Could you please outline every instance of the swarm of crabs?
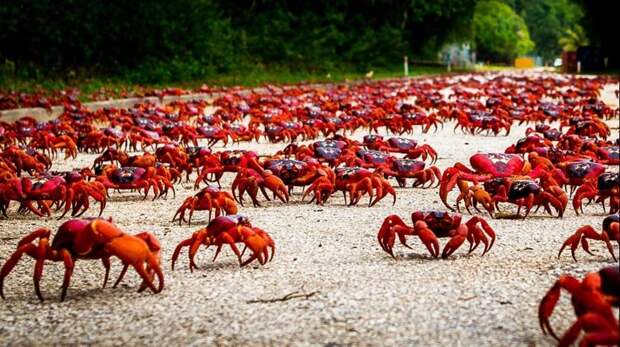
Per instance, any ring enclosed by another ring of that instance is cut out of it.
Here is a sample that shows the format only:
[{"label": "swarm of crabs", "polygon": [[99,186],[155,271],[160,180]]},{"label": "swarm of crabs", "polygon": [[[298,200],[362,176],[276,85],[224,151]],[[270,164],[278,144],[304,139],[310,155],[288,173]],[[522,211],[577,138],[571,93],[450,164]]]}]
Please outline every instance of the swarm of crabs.
[{"label": "swarm of crabs", "polygon": [[[139,290],[148,289],[157,294],[164,288],[160,243],[151,231],[130,235],[110,220],[101,218],[111,196],[136,192],[142,199],[163,200],[176,206],[172,222],[206,224],[176,246],[171,258],[172,270],[183,249],[187,248],[190,272],[199,268],[194,259],[200,246],[216,246],[214,261],[227,244],[242,267],[255,261],[264,266],[275,255],[275,242],[267,231],[253,225],[240,211],[255,207],[288,204],[293,200],[318,204],[384,206],[395,205],[399,188],[438,188],[439,198],[448,211],[412,211],[410,226],[397,215],[386,216],[377,233],[378,245],[393,258],[396,241],[409,248],[407,236],[417,236],[433,258],[451,256],[467,241],[469,254],[480,246],[484,256],[494,247],[496,232],[483,215],[493,218],[506,216],[507,203],[517,207],[511,217],[526,218],[537,211],[562,218],[572,206],[575,214],[584,214],[584,206],[594,203],[606,214],[599,231],[587,224],[577,230],[560,246],[559,255],[569,247],[574,259],[579,248],[590,254],[590,242],[601,241],[616,261],[615,243],[620,245],[620,180],[617,168],[620,163],[620,139],[614,138],[606,120],[617,118],[620,112],[599,100],[601,87],[617,81],[607,78],[555,78],[552,74],[535,77],[487,76],[483,78],[470,77],[380,81],[320,88],[305,85],[242,93],[235,89],[220,89],[212,101],[174,101],[160,105],[144,102],[129,108],[88,109],[79,103],[75,93],[51,97],[8,94],[0,97],[0,107],[64,105],[62,115],[47,122],[24,116],[13,123],[0,121],[0,211],[6,219],[19,215],[70,217],[54,233],[43,227],[23,237],[0,270],[0,295],[4,298],[3,283],[24,254],[35,259],[34,282],[36,295],[43,301],[40,284],[45,261],[63,262],[65,270],[61,298],[65,298],[77,259],[101,260],[106,270],[103,286],[108,280],[111,257],[119,258],[123,264],[115,288],[131,264],[142,279]],[[583,329],[582,344],[618,343],[618,321],[608,313],[618,302],[618,271],[603,269],[580,280],[569,276],[561,277],[540,304],[541,328],[557,338],[548,321],[561,289],[571,292],[577,320],[559,341],[561,345],[573,342]],[[442,154],[414,134],[442,130],[447,123],[455,126],[450,130],[478,136],[508,136],[514,124],[529,124],[524,137],[500,153],[474,153],[467,164],[450,162],[443,171],[436,165]],[[91,166],[64,171],[52,170],[56,163],[81,154],[94,155]],[[285,143],[276,153],[266,154],[240,148],[242,143],[253,142]],[[177,202],[176,189],[189,182],[197,192]],[[188,94],[186,90],[172,89],[145,93],[162,97]],[[97,205],[96,217],[80,218],[93,204]],[[221,184],[225,174],[233,180],[229,186]],[[442,249],[439,238],[448,239]]]}]

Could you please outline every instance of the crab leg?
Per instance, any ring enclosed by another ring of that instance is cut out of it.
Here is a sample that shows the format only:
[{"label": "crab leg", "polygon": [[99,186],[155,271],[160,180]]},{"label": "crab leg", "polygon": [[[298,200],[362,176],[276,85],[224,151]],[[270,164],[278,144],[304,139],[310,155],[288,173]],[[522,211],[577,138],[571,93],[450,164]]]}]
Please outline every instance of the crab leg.
[{"label": "crab leg", "polygon": [[105,288],[108,280],[109,278],[110,265],[110,261],[108,257],[104,257],[100,260],[102,260],[102,263],[105,269],[105,272],[103,286],[101,287]]},{"label": "crab leg", "polygon": [[17,263],[21,258],[24,253],[29,255],[34,258],[36,258],[37,252],[37,246],[31,243],[28,243],[18,246],[18,248],[9,258],[5,263],[0,271],[0,298],[5,299],[3,288],[4,280],[6,276],[10,273]]},{"label": "crab leg", "polygon": [[589,249],[589,247],[587,239],[595,240],[599,240],[604,241],[606,245],[614,260],[617,261],[616,257],[607,232],[603,231],[599,234],[590,226],[584,226],[580,228],[564,242],[558,254],[558,258],[560,257],[563,251],[566,247],[570,245],[571,249],[571,253],[574,260],[577,261],[575,254],[575,252],[581,242],[582,247],[587,253],[592,254]]},{"label": "crab leg", "polygon": [[406,225],[402,219],[396,215],[389,215],[384,221],[377,235],[378,240],[383,250],[384,250],[394,258],[393,250],[394,242],[397,234],[400,241],[406,248],[411,248],[406,242],[405,235],[415,235],[415,229]]},{"label": "crab leg", "polygon": [[455,231],[454,229],[455,234],[448,242],[444,247],[442,254],[442,258],[447,258],[455,251],[460,247],[467,237],[468,231],[467,226],[460,224]]},{"label": "crab leg", "polygon": [[[62,287],[61,297],[61,301],[64,301],[70,282],[71,277],[73,273],[74,261],[71,255],[68,250],[63,249],[58,252],[58,256],[64,261],[65,270]],[[107,275],[107,270],[105,274]],[[107,281],[107,276],[106,278]]]},{"label": "crab leg", "polygon": [[551,326],[549,320],[560,297],[562,288],[566,289],[570,293],[572,294],[576,292],[581,284],[581,282],[572,276],[561,276],[549,290],[542,300],[539,307],[539,324],[544,334],[548,333],[557,340],[558,338]]}]

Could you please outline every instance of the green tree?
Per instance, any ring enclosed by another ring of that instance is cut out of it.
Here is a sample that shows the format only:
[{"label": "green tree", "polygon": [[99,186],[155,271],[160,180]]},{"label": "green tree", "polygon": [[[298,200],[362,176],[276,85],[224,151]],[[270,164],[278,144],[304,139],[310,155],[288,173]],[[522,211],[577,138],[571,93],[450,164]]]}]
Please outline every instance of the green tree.
[{"label": "green tree", "polygon": [[528,29],[524,21],[510,6],[498,1],[481,1],[476,6],[473,21],[474,38],[479,59],[510,63],[517,56],[529,53],[534,48],[534,44],[530,38]]},{"label": "green tree", "polygon": [[561,47],[563,51],[572,52],[577,51],[578,47],[583,46],[589,45],[589,41],[584,30],[581,26],[577,25],[572,29],[566,29],[562,37],[559,38],[558,42]]},{"label": "green tree", "polygon": [[571,0],[539,0],[535,1],[514,1],[513,7],[524,19],[529,29],[532,39],[536,45],[535,52],[548,62],[559,56],[562,50],[559,40],[564,36],[567,30],[580,31],[579,23],[583,17],[583,9],[579,4]]},{"label": "green tree", "polygon": [[476,0],[316,0],[310,1],[288,0],[80,0],[0,0],[0,57],[14,64],[16,70],[32,69],[35,73],[64,74],[77,70],[83,74],[120,75],[136,82],[166,82],[193,79],[231,72],[242,74],[251,69],[289,69],[297,71],[322,72],[340,68],[367,71],[371,68],[399,65],[404,54],[431,59],[446,40],[452,41],[463,32],[470,37],[471,19]]}]

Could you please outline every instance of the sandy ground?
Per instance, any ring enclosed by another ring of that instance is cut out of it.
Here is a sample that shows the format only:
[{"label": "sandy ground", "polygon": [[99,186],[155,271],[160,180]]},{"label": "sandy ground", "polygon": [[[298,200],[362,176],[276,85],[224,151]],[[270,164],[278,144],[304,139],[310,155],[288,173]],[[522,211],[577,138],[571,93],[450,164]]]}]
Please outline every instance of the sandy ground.
[{"label": "sandy ground", "polygon": [[[432,259],[418,239],[410,239],[413,250],[396,246],[397,261],[382,251],[376,240],[376,232],[386,216],[395,213],[407,220],[413,210],[443,209],[436,189],[397,188],[398,199],[394,207],[387,198],[372,208],[363,206],[345,207],[340,196],[334,196],[325,207],[301,203],[299,189],[289,204],[267,203],[261,208],[247,207],[240,209],[254,224],[268,231],[276,242],[277,252],[271,263],[240,268],[228,247],[215,263],[210,262],[215,249],[198,252],[199,271],[189,272],[185,250],[174,272],[170,271],[170,258],[176,244],[206,223],[207,214],[198,212],[191,227],[170,223],[172,215],[185,197],[194,193],[191,182],[177,185],[177,197],[145,202],[135,193],[114,193],[104,213],[130,234],[147,229],[156,234],[163,246],[162,260],[167,285],[161,294],[137,293],[138,277],[131,270],[120,287],[102,289],[103,267],[99,261],[78,261],[66,301],[58,302],[63,271],[63,264],[47,263],[41,288],[47,299],[42,305],[35,296],[32,281],[33,260],[24,258],[5,281],[7,300],[0,302],[0,345],[71,345],[76,344],[121,345],[435,345],[491,346],[506,345],[553,345],[554,340],[542,334],[537,321],[538,302],[560,274],[568,273],[580,276],[614,263],[601,244],[593,244],[595,257],[579,252],[578,263],[567,253],[557,260],[557,252],[564,239],[581,225],[590,224],[599,229],[604,215],[601,206],[587,206],[585,215],[577,217],[570,207],[562,220],[538,213],[525,220],[488,220],[497,233],[497,241],[491,252],[482,258],[479,251],[467,256],[465,246],[448,259]],[[524,135],[525,127],[514,127],[509,137],[476,137],[452,132],[453,124],[447,123],[443,130],[433,134],[416,133],[411,137],[435,147],[441,157],[437,164],[442,170],[458,161],[466,162],[474,152],[499,152]],[[0,220],[0,263],[4,263],[20,237],[38,227],[58,228],[61,221],[12,214],[9,220]],[[552,325],[562,332],[575,317],[568,300],[563,298],[552,320]],[[54,170],[91,165],[94,155],[80,155],[76,161],[58,161]],[[284,144],[246,143],[239,147],[270,154],[282,148]],[[292,292],[315,293],[309,297],[271,303],[251,303],[256,300],[281,298]],[[120,272],[117,259],[113,264],[112,279]],[[226,175],[223,186],[229,187],[233,175]],[[612,122],[614,136],[618,136],[617,121]],[[361,138],[365,133],[357,132],[354,137]],[[94,216],[96,208],[86,213]]]}]

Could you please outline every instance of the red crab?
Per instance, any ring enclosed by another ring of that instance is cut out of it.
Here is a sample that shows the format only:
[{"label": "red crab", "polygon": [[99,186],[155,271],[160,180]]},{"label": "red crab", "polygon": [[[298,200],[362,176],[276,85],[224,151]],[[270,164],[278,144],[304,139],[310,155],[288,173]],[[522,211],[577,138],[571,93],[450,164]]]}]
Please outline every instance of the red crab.
[{"label": "red crab", "polygon": [[[550,333],[557,341],[559,346],[569,346],[576,341],[581,331],[585,332],[579,346],[597,346],[602,345],[611,346],[620,344],[620,330],[616,312],[611,306],[619,307],[620,299],[620,269],[616,266],[604,268],[597,272],[589,273],[581,280],[569,275],[562,275],[547,292],[541,301],[539,308],[539,323],[544,334]],[[560,339],[551,328],[549,320],[560,297],[561,289],[566,290],[571,296],[571,302],[577,319]]]},{"label": "red crab", "polygon": [[347,166],[359,166],[367,169],[372,168],[387,167],[391,166],[391,163],[397,158],[387,152],[377,150],[357,149],[356,151],[350,150],[346,150],[336,162],[334,166],[338,166],[343,163]]},{"label": "red crab", "polygon": [[[168,144],[158,148],[155,153],[158,162],[167,163],[175,167],[184,168],[189,165],[190,157],[188,153],[190,150],[173,144]],[[206,154],[210,154],[210,150],[207,150]]]},{"label": "red crab", "polygon": [[116,168],[113,164],[103,168],[102,174],[95,179],[100,182],[108,189],[115,189],[144,190],[144,200],[148,195],[149,190],[153,187],[154,195],[153,200],[167,193],[168,189],[172,189],[173,193],[175,193],[174,187],[167,178],[157,174],[157,170],[153,167],[148,168],[130,167]]},{"label": "red crab", "polygon": [[406,236],[418,236],[433,257],[438,257],[440,250],[438,238],[451,238],[446,244],[441,254],[443,259],[453,254],[466,239],[470,245],[468,254],[472,252],[482,243],[484,247],[483,255],[491,249],[495,240],[495,233],[488,223],[481,217],[475,216],[463,224],[461,215],[438,211],[415,211],[411,216],[414,226],[408,226],[398,215],[390,215],[384,221],[378,233],[377,237],[382,249],[394,258],[393,247],[397,237],[405,247],[410,248],[406,241]]},{"label": "red crab", "polygon": [[7,160],[0,157],[0,183],[3,183],[9,181],[9,180],[18,178],[17,174],[17,170],[14,164]]},{"label": "red crab", "polygon": [[[426,115],[424,112],[418,111],[416,112],[405,112],[403,115],[403,126],[405,131],[410,132],[413,130],[413,126],[419,125],[422,129],[422,133],[427,133],[431,127],[434,127],[435,133],[438,129],[438,125],[442,125],[441,126],[443,130],[444,122],[440,119],[436,117],[438,116],[434,114]],[[402,106],[401,111],[402,113]]]},{"label": "red crab", "polygon": [[[239,215],[229,215],[227,216],[220,216],[213,219],[206,228],[200,229],[192,234],[191,238],[181,241],[176,247],[172,257],[172,270],[174,270],[174,266],[182,248],[189,247],[189,261],[190,271],[198,268],[194,261],[195,256],[200,246],[204,244],[207,248],[213,245],[217,247],[213,261],[215,261],[223,245],[228,244],[231,248],[239,260],[240,266],[244,266],[257,259],[262,266],[272,259],[275,253],[275,244],[269,235],[261,229],[252,226],[247,217]],[[248,247],[253,254],[243,262],[242,258],[243,254]],[[235,243],[244,243],[244,249],[240,252]],[[271,248],[271,255],[268,253]]]},{"label": "red crab", "polygon": [[327,140],[317,141],[308,146],[304,145],[290,144],[283,150],[276,153],[276,155],[283,155],[286,157],[294,156],[297,160],[303,160],[307,157],[311,157],[316,159],[322,163],[326,163],[331,167],[335,167],[343,152],[349,145],[346,141],[331,139],[325,139]]},{"label": "red crab", "polygon": [[149,147],[154,147],[159,144],[166,144],[170,143],[170,139],[166,136],[162,136],[157,132],[139,128],[130,131],[128,139],[129,143],[129,148],[135,151],[137,150],[139,144],[141,144],[142,149]]},{"label": "red crab", "polygon": [[[208,187],[204,188],[193,196],[186,198],[175,214],[172,221],[173,223],[175,221],[177,216],[179,216],[179,225],[186,221],[191,226],[191,221],[194,211],[209,210],[209,221],[211,221],[212,210],[215,210],[215,216],[218,217],[223,212],[229,215],[236,214],[238,210],[234,197],[229,193],[214,187]],[[185,218],[185,214],[188,209],[189,211],[189,215],[187,221]]]},{"label": "red crab", "polygon": [[512,154],[517,153],[522,154],[531,152],[539,148],[549,148],[553,146],[552,142],[542,137],[537,134],[530,134],[524,138],[519,139],[516,144],[512,145],[505,150],[505,153],[509,153]]},{"label": "red crab", "polygon": [[0,212],[6,217],[8,217],[7,212],[11,201],[16,201],[26,205],[29,209],[39,216],[44,216],[44,213],[37,209],[28,198],[27,193],[27,187],[32,184],[28,178],[13,178],[1,183],[0,184]]},{"label": "red crab", "polygon": [[304,160],[284,159],[270,159],[265,161],[264,168],[280,178],[284,184],[289,187],[289,194],[291,194],[293,187],[304,187],[314,182],[321,177],[327,177],[331,182],[336,178],[332,170],[328,167],[324,166],[317,160],[313,158],[305,158]]},{"label": "red crab", "polygon": [[550,141],[558,141],[563,135],[561,131],[557,129],[553,128],[549,125],[540,123],[535,125],[535,128],[530,128],[526,129],[526,135],[530,135],[532,133],[538,133],[542,134],[544,138]]},{"label": "red crab", "polygon": [[201,126],[196,128],[196,132],[198,133],[198,138],[203,138],[208,140],[208,147],[210,148],[214,146],[217,142],[222,142],[225,147],[228,143],[229,136],[234,142],[236,139],[236,135],[230,130],[218,127],[210,126]]},{"label": "red crab", "polygon": [[349,206],[357,204],[363,195],[369,194],[369,206],[373,206],[390,193],[393,197],[393,204],[395,204],[396,198],[396,192],[390,184],[381,173],[376,173],[361,167],[340,167],[335,169],[335,176],[333,180],[326,176],[318,179],[304,191],[302,198],[302,202],[308,194],[313,193],[314,197],[311,201],[316,200],[318,204],[324,204],[331,195],[337,191],[342,191],[345,204],[347,203],[346,193],[349,192]]},{"label": "red crab", "polygon": [[[224,172],[237,172],[242,168],[251,168],[257,171],[261,171],[263,169],[258,160],[258,156],[256,152],[244,150],[232,150],[220,152],[214,155],[208,155],[200,160],[203,165],[195,182],[195,189],[199,187],[200,182],[217,182],[218,184]],[[212,180],[207,178],[213,176]],[[190,159],[193,157],[190,154]]]},{"label": "red crab", "polygon": [[36,132],[34,137],[28,145],[28,147],[41,149],[51,155],[53,159],[56,155],[58,150],[62,148],[65,152],[65,159],[72,158],[76,158],[78,150],[75,141],[67,135],[56,136],[45,131]]},{"label": "red crab", "polygon": [[431,166],[425,169],[426,163],[422,161],[411,159],[396,159],[391,162],[391,166],[387,168],[378,169],[389,177],[395,177],[400,187],[405,187],[407,178],[415,179],[412,187],[424,187],[425,183],[429,183],[431,187],[434,183],[436,179],[438,185],[442,177],[440,170],[435,166]]},{"label": "red crab", "polygon": [[[71,201],[64,201],[69,197],[67,193],[67,185],[65,181],[62,177],[56,176],[49,179],[38,180],[34,182],[30,179],[26,178],[19,180],[12,180],[11,184],[15,186],[8,189],[9,194],[2,194],[8,197],[5,199],[8,201],[12,200],[19,201],[21,204],[18,210],[21,213],[33,212],[39,216],[50,216],[51,212],[50,208],[55,202],[59,208],[64,204],[67,205],[67,211],[70,207]],[[15,188],[23,192],[23,196],[21,199],[9,196],[15,192]],[[36,208],[33,203],[37,203]]]},{"label": "red crab", "polygon": [[613,214],[620,211],[620,174],[616,172],[606,172],[601,174],[594,181],[594,178],[586,179],[584,184],[577,189],[573,198],[573,207],[578,215],[580,210],[583,214],[582,200],[586,199],[591,200],[595,199],[596,203],[602,203],[605,212],[605,201],[609,198],[609,213]]},{"label": "red crab", "polygon": [[23,170],[24,171],[31,175],[36,174],[34,173],[40,174],[51,168],[52,162],[49,157],[42,153],[29,148],[24,150],[16,146],[11,145],[0,154],[3,158],[13,163],[16,169],[16,174],[19,176]]},{"label": "red crab", "polygon": [[599,137],[603,139],[607,139],[607,137],[611,135],[611,131],[604,121],[597,117],[581,118],[570,118],[569,121],[561,126],[561,129],[568,126],[568,130],[566,132],[567,135],[575,134],[580,136],[589,137]]},{"label": "red crab", "polygon": [[500,117],[483,111],[478,111],[472,110],[467,114],[461,111],[458,111],[457,123],[455,126],[454,130],[460,127],[463,130],[475,135],[482,133],[483,131],[490,132],[497,136],[504,129],[507,137],[510,133],[512,123]]},{"label": "red crab", "polygon": [[310,137],[308,133],[312,132],[311,128],[305,126],[301,123],[293,122],[281,122],[278,124],[271,124],[265,125],[265,129],[264,134],[265,138],[270,142],[274,143],[279,142],[294,142],[297,138],[301,136],[304,141],[308,137]]},{"label": "red crab", "polygon": [[458,196],[456,201],[458,210],[460,211],[459,202],[463,199],[467,211],[471,213],[470,205],[480,212],[476,205],[480,202],[492,218],[495,208],[499,209],[499,202],[507,202],[515,204],[519,207],[516,216],[521,218],[520,211],[523,206],[525,209],[524,219],[528,216],[533,206],[543,206],[548,213],[552,214],[549,205],[553,206],[558,213],[558,217],[562,217],[566,208],[568,202],[568,198],[565,192],[557,184],[541,184],[528,177],[502,177],[485,181],[483,187],[476,185],[469,187],[463,189],[462,193]]},{"label": "red crab", "polygon": [[[216,160],[219,164],[219,159],[213,154],[211,150],[205,147],[199,146],[189,146],[184,149],[187,154],[189,163],[192,167],[197,168],[207,164],[211,161]],[[164,148],[163,146],[159,149]]]},{"label": "red crab", "polygon": [[568,181],[566,184],[570,186],[570,193],[572,194],[576,188],[582,186],[588,181],[592,182],[598,178],[602,174],[607,170],[604,165],[588,160],[579,160],[575,161],[560,162],[556,166],[563,171]]},{"label": "red crab", "polygon": [[255,207],[260,205],[257,198],[258,191],[260,190],[265,198],[269,201],[270,199],[265,189],[266,188],[273,192],[274,200],[276,196],[283,202],[288,202],[289,196],[287,188],[283,181],[269,170],[264,170],[260,173],[253,169],[245,168],[239,169],[239,171],[232,184],[233,197],[243,206],[243,197],[246,191],[247,191]]},{"label": "red crab", "polygon": [[233,138],[235,142],[244,141],[250,141],[254,140],[258,142],[262,133],[260,130],[255,127],[246,127],[245,125],[238,123],[234,123],[230,124],[226,122],[223,127],[231,132],[231,138]]},{"label": "red crab", "polygon": [[359,166],[368,169],[372,169],[380,167],[390,166],[391,162],[396,159],[396,157],[387,152],[380,151],[372,149],[352,148],[343,151],[339,158],[334,162],[334,166],[340,166],[342,163],[346,166]]},{"label": "red crab", "polygon": [[23,212],[30,210],[38,214],[37,210],[32,210],[31,201],[37,202],[41,212],[49,216],[51,214],[49,202],[57,204],[58,210],[64,206],[64,212],[59,218],[63,218],[69,210],[72,210],[72,216],[81,216],[90,206],[89,197],[100,203],[100,216],[106,205],[106,188],[99,182],[86,182],[81,174],[76,171],[67,172],[55,173],[56,175],[42,181],[37,181],[33,183],[27,179],[22,181],[26,198],[19,210]]},{"label": "red crab", "polygon": [[126,162],[129,156],[127,153],[119,149],[112,147],[107,147],[103,152],[103,153],[94,159],[93,168],[101,165],[105,163],[117,163],[122,166]]},{"label": "red crab", "polygon": [[615,241],[620,245],[620,215],[616,213],[608,216],[603,220],[602,226],[602,230],[599,234],[591,225],[586,225],[581,227],[564,242],[558,254],[558,258],[560,257],[565,247],[570,246],[573,259],[576,261],[575,252],[578,249],[580,242],[582,247],[587,253],[592,255],[589,249],[588,240],[599,240],[605,242],[608,249],[614,260],[617,261],[613,247],[610,240]]},{"label": "red crab", "polygon": [[[447,200],[448,193],[459,183],[459,187],[463,194],[469,185],[463,182],[470,181],[475,185],[479,182],[484,182],[491,179],[496,178],[524,175],[529,173],[532,178],[539,172],[531,172],[531,167],[529,163],[524,161],[522,157],[516,154],[494,153],[483,154],[479,153],[470,157],[470,163],[473,169],[468,168],[463,163],[458,163],[444,171],[440,186],[440,197],[445,206],[454,211],[452,207],[448,205]],[[545,170],[541,166],[539,170]]]},{"label": "red crab", "polygon": [[[72,219],[62,224],[50,244],[50,230],[46,228],[41,228],[34,231],[20,240],[16,250],[8,259],[0,271],[0,295],[4,300],[3,286],[4,280],[25,253],[35,259],[34,280],[35,291],[39,299],[43,300],[39,285],[42,275],[45,261],[64,262],[65,272],[62,288],[61,301],[65,298],[75,263],[79,259],[101,259],[106,271],[104,282],[104,288],[107,282],[110,264],[110,257],[117,256],[123,263],[125,268],[131,264],[144,281],[141,290],[147,287],[155,293],[159,293],[163,289],[164,279],[160,266],[159,252],[160,248],[159,242],[152,234],[145,232],[133,236],[125,233],[110,221],[99,219]],[[153,284],[154,274],[158,279],[158,287]],[[124,274],[124,269],[116,283],[118,283]]]},{"label": "red crab", "polygon": [[381,135],[365,135],[363,141],[363,143],[368,149],[381,151],[402,153],[406,154],[405,158],[412,159],[422,158],[422,160],[431,159],[431,163],[435,163],[437,159],[437,152],[428,144],[420,145],[415,140],[401,137],[393,137],[385,141]]},{"label": "red crab", "polygon": [[620,146],[616,145],[614,146],[606,145],[600,146],[592,145],[590,150],[586,150],[584,154],[588,155],[599,163],[607,165],[620,165]]},{"label": "red crab", "polygon": [[[81,216],[90,206],[89,198],[93,198],[100,206],[99,217],[101,215],[106,206],[107,198],[106,189],[104,185],[97,181],[89,182],[85,180],[85,175],[78,171],[61,172],[54,172],[53,174],[61,175],[64,179],[67,185],[67,194],[66,203],[68,203],[72,210],[71,216]],[[69,206],[65,206],[65,212],[58,218],[61,219],[68,212]]]}]

